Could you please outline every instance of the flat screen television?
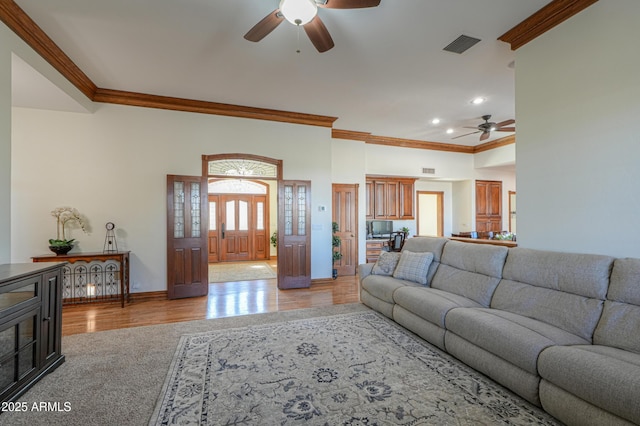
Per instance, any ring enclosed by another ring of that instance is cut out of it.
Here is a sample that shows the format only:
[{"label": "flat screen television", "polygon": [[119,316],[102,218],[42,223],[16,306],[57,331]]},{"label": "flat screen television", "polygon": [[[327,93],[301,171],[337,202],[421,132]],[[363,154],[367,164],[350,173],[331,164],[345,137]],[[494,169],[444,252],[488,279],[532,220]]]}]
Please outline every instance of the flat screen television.
[{"label": "flat screen television", "polygon": [[389,220],[373,220],[369,222],[369,232],[373,238],[378,237],[388,237],[393,231],[393,221]]}]

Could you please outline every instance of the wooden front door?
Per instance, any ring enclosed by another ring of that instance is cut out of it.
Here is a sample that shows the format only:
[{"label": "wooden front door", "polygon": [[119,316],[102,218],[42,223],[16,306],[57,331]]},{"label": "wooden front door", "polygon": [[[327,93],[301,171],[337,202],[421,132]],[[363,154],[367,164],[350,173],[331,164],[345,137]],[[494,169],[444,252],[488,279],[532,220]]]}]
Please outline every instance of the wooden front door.
[{"label": "wooden front door", "polygon": [[358,205],[358,184],[332,184],[333,192],[332,221],[338,224],[338,231],[334,234],[342,239],[339,250],[342,256],[339,260],[334,261],[333,267],[337,270],[339,275],[355,275],[358,262],[358,223],[357,219]]},{"label": "wooden front door", "polygon": [[207,228],[208,211],[207,194],[207,179],[202,177],[167,175],[167,287],[169,299],[201,296],[206,295],[208,291],[208,264],[207,241],[208,237]]},{"label": "wooden front door", "polygon": [[[278,254],[278,288],[282,289],[299,288],[309,288],[311,283],[311,245],[310,230],[311,214],[310,210],[311,190],[311,181],[293,181],[287,180],[279,182],[278,193],[278,242],[277,246]],[[331,251],[331,246],[326,248]]]},{"label": "wooden front door", "polygon": [[220,195],[220,261],[233,261],[252,260],[251,240],[250,229],[251,205],[251,195]]},{"label": "wooden front door", "polygon": [[268,234],[269,210],[268,195],[228,194],[209,194],[210,213],[209,228],[209,262],[226,261],[263,260],[269,258],[269,238]]},{"label": "wooden front door", "polygon": [[498,181],[486,181],[476,180],[476,231],[481,232],[500,232],[502,229],[502,182]]}]

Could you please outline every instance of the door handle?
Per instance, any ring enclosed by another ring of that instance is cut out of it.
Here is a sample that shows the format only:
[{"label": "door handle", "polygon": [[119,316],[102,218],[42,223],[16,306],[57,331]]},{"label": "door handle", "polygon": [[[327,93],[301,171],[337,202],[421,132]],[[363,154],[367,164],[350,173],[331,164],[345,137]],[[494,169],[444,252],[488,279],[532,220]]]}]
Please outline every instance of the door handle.
[{"label": "door handle", "polygon": [[221,225],[221,235],[222,239],[225,239],[225,225],[223,222]]}]

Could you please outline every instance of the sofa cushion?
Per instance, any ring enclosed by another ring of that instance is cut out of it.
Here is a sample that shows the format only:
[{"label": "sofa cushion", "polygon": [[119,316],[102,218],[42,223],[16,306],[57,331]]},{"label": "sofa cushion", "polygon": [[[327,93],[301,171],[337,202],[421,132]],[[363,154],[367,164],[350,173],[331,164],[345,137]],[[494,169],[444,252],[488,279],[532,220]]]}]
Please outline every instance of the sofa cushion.
[{"label": "sofa cushion", "polygon": [[621,258],[615,260],[611,276],[609,288],[607,295],[608,300],[627,303],[640,306],[640,259],[630,258]]},{"label": "sofa cushion", "polygon": [[371,273],[375,275],[379,275],[392,276],[395,270],[400,258],[401,254],[400,252],[390,252],[382,251],[379,256],[372,269]]},{"label": "sofa cushion", "polygon": [[[640,306],[625,303],[605,301],[602,315],[594,333],[593,344],[610,346],[634,352],[640,355]],[[640,286],[638,290],[640,293]]]},{"label": "sofa cushion", "polygon": [[450,292],[470,299],[486,307],[490,304],[493,293],[500,280],[505,259],[508,251],[506,247],[481,244],[464,243],[456,241],[449,241],[444,248],[441,263],[431,283],[431,287]]},{"label": "sofa cushion", "polygon": [[395,303],[393,299],[393,293],[399,288],[406,286],[416,286],[420,285],[414,282],[397,279],[392,277],[376,275],[370,275],[361,281],[361,287],[373,296],[387,303]]},{"label": "sofa cushion", "polygon": [[586,340],[543,322],[523,316],[504,311],[487,308],[456,308],[449,311],[445,319],[445,327],[450,331],[479,347],[507,361],[532,374],[537,374],[537,359],[541,351],[548,347],[555,345],[588,344]]},{"label": "sofa cushion", "polygon": [[609,278],[614,259],[608,256],[555,252],[512,247],[506,260],[503,273],[503,278],[496,290],[491,303],[492,308],[503,310],[522,315],[559,327],[590,342],[602,311],[604,299],[608,288]]},{"label": "sofa cushion", "polygon": [[531,285],[514,281],[502,280],[496,290],[491,303],[492,308],[511,312],[541,321],[563,329],[584,339],[589,343],[592,339],[594,330],[601,315],[603,302],[599,300],[575,295],[545,288],[536,287]]},{"label": "sofa cushion", "polygon": [[407,250],[403,250],[400,257],[398,264],[393,273],[393,277],[398,279],[412,281],[424,285],[426,285],[428,281],[427,275],[428,275],[429,268],[433,260],[433,253],[429,252],[415,253]]},{"label": "sofa cushion", "polygon": [[590,254],[582,254],[536,250],[517,247],[510,249],[502,275],[504,279],[526,283],[538,287],[548,288],[582,296],[603,300],[606,296],[614,258],[609,256]]},{"label": "sofa cushion", "polygon": [[432,252],[434,257],[429,269],[427,276],[427,284],[429,286],[440,264],[440,261],[445,244],[449,241],[447,238],[437,237],[414,237],[406,239],[402,251],[421,252]]},{"label": "sofa cushion", "polygon": [[640,406],[638,402],[640,385],[640,354],[600,345],[581,345],[565,347],[551,347],[541,352],[539,360],[539,371],[542,378],[565,390],[583,400],[635,423],[640,425]]},{"label": "sofa cushion", "polygon": [[594,344],[605,345],[640,353],[640,337],[637,336],[640,329],[640,259],[627,259],[615,259],[609,290],[602,315],[594,334]]},{"label": "sofa cushion", "polygon": [[445,317],[448,311],[457,307],[483,307],[475,301],[459,295],[432,288],[415,287],[405,286],[396,290],[393,295],[395,303],[407,310],[428,321],[444,329],[445,325]]}]

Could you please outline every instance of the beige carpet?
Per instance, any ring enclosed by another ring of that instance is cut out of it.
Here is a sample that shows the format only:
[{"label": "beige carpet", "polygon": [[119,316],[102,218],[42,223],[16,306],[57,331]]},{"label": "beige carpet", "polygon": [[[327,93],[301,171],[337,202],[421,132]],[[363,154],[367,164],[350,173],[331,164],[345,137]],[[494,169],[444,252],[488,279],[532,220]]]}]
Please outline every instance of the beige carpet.
[{"label": "beige carpet", "polygon": [[277,274],[267,263],[262,261],[254,262],[250,262],[217,263],[209,264],[209,283],[239,281],[245,281],[277,278]]},{"label": "beige carpet", "polygon": [[[46,376],[18,400],[26,403],[29,408],[27,412],[6,412],[0,415],[0,425],[23,426],[111,426],[148,425],[181,335],[187,334],[275,323],[279,322],[328,316],[369,310],[359,303],[279,312],[150,326],[75,335],[63,337],[62,348],[67,360],[57,370]],[[33,404],[42,402],[58,403],[63,410],[65,401],[70,404],[70,411],[48,412],[32,410]]]}]

